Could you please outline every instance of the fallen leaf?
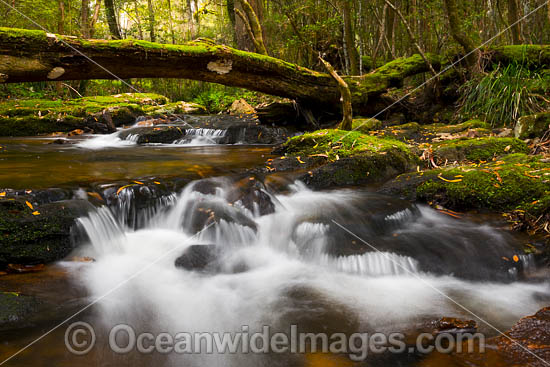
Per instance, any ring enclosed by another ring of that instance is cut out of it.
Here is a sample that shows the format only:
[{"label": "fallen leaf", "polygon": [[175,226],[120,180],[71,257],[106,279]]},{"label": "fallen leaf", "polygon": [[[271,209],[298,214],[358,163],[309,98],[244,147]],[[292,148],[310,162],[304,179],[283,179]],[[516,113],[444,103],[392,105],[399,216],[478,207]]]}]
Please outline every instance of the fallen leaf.
[{"label": "fallen leaf", "polygon": [[449,180],[441,176],[441,172],[438,176],[438,178],[446,182],[453,183],[461,182],[462,180],[463,179]]},{"label": "fallen leaf", "polygon": [[116,193],[118,195],[125,189],[129,187],[134,186],[130,184],[131,185],[126,185],[119,188]]},{"label": "fallen leaf", "polygon": [[34,210],[34,208],[32,204],[28,201],[26,201],[26,205],[32,210]]},{"label": "fallen leaf", "polygon": [[154,181],[154,184],[161,185],[161,183],[157,181]]},{"label": "fallen leaf", "polygon": [[514,262],[516,262],[516,263],[520,261],[519,257],[516,255],[514,255],[513,258]]},{"label": "fallen leaf", "polygon": [[511,145],[509,145],[505,147],[504,150],[506,152],[507,152],[511,149]]},{"label": "fallen leaf", "polygon": [[0,192],[0,197],[5,197],[6,196],[6,192]]},{"label": "fallen leaf", "polygon": [[299,163],[304,164],[306,163],[300,159],[300,156],[297,156],[296,158]]},{"label": "fallen leaf", "polygon": [[140,185],[144,185],[144,183],[139,181],[132,181],[135,183]]},{"label": "fallen leaf", "polygon": [[40,212],[39,211],[35,211],[31,214],[35,216],[41,215],[40,214]]}]

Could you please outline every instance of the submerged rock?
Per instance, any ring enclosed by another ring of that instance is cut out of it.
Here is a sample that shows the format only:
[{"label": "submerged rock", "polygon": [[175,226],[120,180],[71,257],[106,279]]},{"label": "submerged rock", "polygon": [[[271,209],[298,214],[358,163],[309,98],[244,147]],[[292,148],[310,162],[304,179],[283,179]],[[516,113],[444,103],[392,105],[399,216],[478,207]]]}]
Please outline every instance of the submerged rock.
[{"label": "submerged rock", "polygon": [[[480,351],[478,347],[471,353],[465,352],[446,355],[435,352],[422,361],[420,366],[427,367],[446,365],[459,366],[482,367],[527,366],[537,367],[547,366],[550,359],[550,308],[546,306],[534,315],[525,317],[504,334],[485,341],[485,351]],[[462,351],[468,351],[467,340],[463,346]]]},{"label": "submerged rock", "polygon": [[0,292],[0,331],[9,329],[15,326],[20,326],[29,315],[36,313],[40,306],[40,302],[36,297],[24,295],[13,292]]}]

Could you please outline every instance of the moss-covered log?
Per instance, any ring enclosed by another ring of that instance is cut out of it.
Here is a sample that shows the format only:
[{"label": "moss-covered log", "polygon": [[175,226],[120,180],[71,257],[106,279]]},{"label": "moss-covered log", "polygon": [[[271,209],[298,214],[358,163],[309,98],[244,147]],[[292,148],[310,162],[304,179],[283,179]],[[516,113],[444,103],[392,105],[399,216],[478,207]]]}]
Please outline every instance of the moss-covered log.
[{"label": "moss-covered log", "polygon": [[[120,78],[181,78],[213,82],[252,90],[325,106],[339,106],[341,96],[336,82],[328,74],[316,72],[272,57],[238,50],[205,40],[199,40],[180,45],[167,45],[135,40],[88,40],[50,34],[40,31],[0,28],[0,80],[7,83],[57,80],[113,79],[115,75]],[[393,61],[365,76],[345,78],[352,94],[354,106],[365,105],[369,98],[386,92],[388,88],[401,85],[405,77],[428,71],[424,61],[418,54],[414,56]],[[437,56],[429,55],[432,65],[439,65]],[[92,62],[82,55],[92,58]]]}]

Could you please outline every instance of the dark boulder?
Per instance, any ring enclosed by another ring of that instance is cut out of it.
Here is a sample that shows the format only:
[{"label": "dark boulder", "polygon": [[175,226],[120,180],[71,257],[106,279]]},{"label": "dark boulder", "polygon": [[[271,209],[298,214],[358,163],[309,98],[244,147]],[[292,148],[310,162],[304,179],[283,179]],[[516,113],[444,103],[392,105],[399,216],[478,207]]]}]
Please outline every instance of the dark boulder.
[{"label": "dark boulder", "polygon": [[61,259],[70,253],[73,248],[72,237],[72,228],[76,219],[86,213],[89,205],[88,201],[78,200],[62,201],[38,204],[31,196],[23,197],[5,198],[0,201],[0,269],[11,263],[31,265],[53,262]]},{"label": "dark boulder", "polygon": [[192,245],[188,247],[183,255],[176,259],[175,264],[176,267],[191,271],[203,271],[214,270],[217,257],[217,249],[216,245]]}]

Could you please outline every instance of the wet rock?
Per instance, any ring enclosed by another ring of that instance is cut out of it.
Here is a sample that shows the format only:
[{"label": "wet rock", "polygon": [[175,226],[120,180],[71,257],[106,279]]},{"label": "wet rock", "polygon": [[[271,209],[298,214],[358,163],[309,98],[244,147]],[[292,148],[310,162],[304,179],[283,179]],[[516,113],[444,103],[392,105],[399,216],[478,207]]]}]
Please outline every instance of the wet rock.
[{"label": "wet rock", "polygon": [[237,224],[241,226],[251,228],[254,232],[256,229],[256,223],[239,209],[226,203],[215,200],[204,199],[204,200],[192,204],[188,209],[191,214],[184,219],[184,228],[188,229],[191,233],[197,233],[213,223],[219,224],[222,221],[233,224]]},{"label": "wet rock", "polygon": [[217,249],[216,245],[192,245],[188,247],[183,255],[176,259],[175,264],[176,267],[191,271],[203,271],[214,270],[216,259],[217,261]]},{"label": "wet rock", "polygon": [[142,127],[125,130],[118,136],[123,140],[129,140],[130,137],[134,139],[139,144],[171,144],[185,137],[186,131],[178,126],[163,126],[161,127]]},{"label": "wet rock", "polygon": [[73,248],[71,231],[76,218],[86,213],[89,205],[86,201],[80,200],[62,201],[43,204],[38,204],[29,196],[24,197],[9,197],[0,200],[0,235],[2,240],[0,244],[0,268],[13,264],[34,265],[52,262],[64,258]]},{"label": "wet rock", "polygon": [[275,206],[270,195],[268,194],[264,184],[260,181],[255,179],[253,180],[246,178],[228,195],[228,201],[232,203],[237,203],[249,210],[253,214],[261,216],[271,214],[275,212]]},{"label": "wet rock", "polygon": [[535,138],[541,138],[545,132],[549,130],[550,126],[550,113],[546,112],[528,116],[521,117],[517,122],[514,129],[514,133],[515,137],[520,139]]}]

